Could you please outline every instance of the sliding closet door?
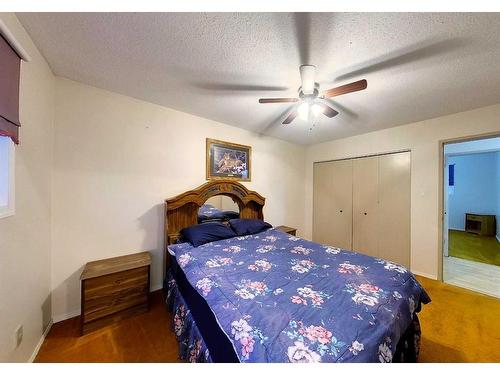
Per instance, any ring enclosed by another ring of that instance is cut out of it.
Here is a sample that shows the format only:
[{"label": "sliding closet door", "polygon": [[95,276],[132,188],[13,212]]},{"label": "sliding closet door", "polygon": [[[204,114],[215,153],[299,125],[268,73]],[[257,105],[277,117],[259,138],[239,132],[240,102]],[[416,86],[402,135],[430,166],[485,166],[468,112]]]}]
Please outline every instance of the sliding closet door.
[{"label": "sliding closet door", "polygon": [[352,164],[352,160],[336,161],[331,163],[333,167],[332,170],[333,185],[330,192],[330,199],[332,203],[329,221],[330,221],[330,230],[332,239],[330,245],[346,249],[352,249]]},{"label": "sliding closet door", "polygon": [[333,204],[332,200],[330,198],[330,194],[333,184],[333,177],[332,173],[333,167],[332,163],[323,162],[325,163],[314,163],[313,200],[313,241],[324,244],[330,244],[332,240],[330,229],[330,222],[329,217],[332,210]]},{"label": "sliding closet door", "polygon": [[352,249],[352,160],[339,161],[320,163],[314,164],[314,188],[313,197],[314,201],[313,216],[313,241],[347,249]]},{"label": "sliding closet door", "polygon": [[378,225],[378,157],[367,157],[353,160],[353,250],[362,253],[372,256],[378,256],[378,240],[379,236]]},{"label": "sliding closet door", "polygon": [[379,156],[379,215],[380,219],[378,224],[379,228],[378,257],[395,262],[408,267],[410,262],[410,186],[411,182],[410,175],[410,152]]}]

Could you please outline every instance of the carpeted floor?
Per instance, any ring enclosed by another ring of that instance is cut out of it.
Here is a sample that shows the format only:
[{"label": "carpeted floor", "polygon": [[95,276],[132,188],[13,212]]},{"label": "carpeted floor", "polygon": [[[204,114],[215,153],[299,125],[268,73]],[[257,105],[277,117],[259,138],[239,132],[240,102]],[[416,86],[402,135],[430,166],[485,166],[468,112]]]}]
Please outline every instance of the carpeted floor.
[{"label": "carpeted floor", "polygon": [[431,297],[432,302],[424,306],[419,316],[423,333],[420,358],[420,362],[500,362],[500,299],[484,295],[423,277],[418,277],[418,279]]},{"label": "carpeted floor", "polygon": [[449,233],[449,255],[454,257],[495,265],[500,266],[500,243],[492,236],[480,236],[462,231],[450,230]]},{"label": "carpeted floor", "polygon": [[[422,277],[417,277],[433,300],[430,304],[424,306],[419,315],[423,334],[420,357],[420,362],[500,362],[500,300]],[[167,312],[161,291],[153,293],[150,311],[80,337],[78,317],[54,324],[36,358],[35,362],[179,362],[176,339],[170,328],[172,316]]]},{"label": "carpeted floor", "polygon": [[44,342],[34,362],[179,362],[177,342],[174,334],[170,328],[172,323],[172,316],[168,313],[163,298],[163,291],[151,293],[151,309],[147,312],[127,319],[80,337],[79,317],[70,319],[54,324]]}]

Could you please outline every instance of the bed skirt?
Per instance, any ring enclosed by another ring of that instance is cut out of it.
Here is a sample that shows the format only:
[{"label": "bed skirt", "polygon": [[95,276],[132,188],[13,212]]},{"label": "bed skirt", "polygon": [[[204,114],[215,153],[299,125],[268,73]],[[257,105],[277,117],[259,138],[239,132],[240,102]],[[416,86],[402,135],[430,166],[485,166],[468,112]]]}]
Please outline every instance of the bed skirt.
[{"label": "bed skirt", "polygon": [[179,345],[179,358],[192,363],[197,363],[212,362],[209,351],[203,339],[187,305],[178,288],[175,279],[169,274],[164,286],[167,293],[166,302],[168,309],[174,314],[172,327]]},{"label": "bed skirt", "polygon": [[[174,315],[172,327],[179,345],[179,358],[193,363],[211,363],[212,359],[206,344],[192,316],[187,304],[178,289],[176,281],[170,272],[164,282],[164,288],[167,292],[166,304],[168,308]],[[392,362],[405,363],[417,362],[420,348],[421,336],[421,331],[419,322],[416,312],[412,322],[399,341],[394,354],[392,358]]]}]

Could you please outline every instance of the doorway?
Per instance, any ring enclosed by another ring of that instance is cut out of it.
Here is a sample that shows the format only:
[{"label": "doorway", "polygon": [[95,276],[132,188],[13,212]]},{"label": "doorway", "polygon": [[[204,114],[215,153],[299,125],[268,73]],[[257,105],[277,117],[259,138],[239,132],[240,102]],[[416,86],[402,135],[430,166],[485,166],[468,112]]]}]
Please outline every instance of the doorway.
[{"label": "doorway", "polygon": [[500,136],[482,139],[445,143],[443,150],[444,162],[443,181],[443,282],[448,283],[500,298]]}]

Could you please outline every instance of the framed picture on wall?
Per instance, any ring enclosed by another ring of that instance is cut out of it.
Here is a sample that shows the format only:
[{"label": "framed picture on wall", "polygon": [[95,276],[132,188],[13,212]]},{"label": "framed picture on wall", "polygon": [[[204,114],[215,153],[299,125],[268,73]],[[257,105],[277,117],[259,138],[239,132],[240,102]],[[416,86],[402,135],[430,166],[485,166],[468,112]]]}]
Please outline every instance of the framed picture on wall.
[{"label": "framed picture on wall", "polygon": [[243,181],[251,181],[251,146],[242,145],[208,138],[206,140],[206,180],[221,179],[229,179]]}]

